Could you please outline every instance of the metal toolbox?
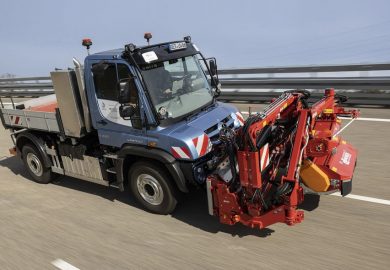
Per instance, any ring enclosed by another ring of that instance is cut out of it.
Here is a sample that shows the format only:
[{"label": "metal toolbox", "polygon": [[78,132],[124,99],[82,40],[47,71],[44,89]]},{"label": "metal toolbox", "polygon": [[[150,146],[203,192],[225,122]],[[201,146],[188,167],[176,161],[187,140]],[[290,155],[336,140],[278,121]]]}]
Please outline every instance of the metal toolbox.
[{"label": "metal toolbox", "polygon": [[75,72],[72,70],[60,70],[51,72],[51,75],[55,92],[64,130],[65,135],[72,137],[79,138],[85,135],[85,128],[83,116],[82,111],[81,101]]}]

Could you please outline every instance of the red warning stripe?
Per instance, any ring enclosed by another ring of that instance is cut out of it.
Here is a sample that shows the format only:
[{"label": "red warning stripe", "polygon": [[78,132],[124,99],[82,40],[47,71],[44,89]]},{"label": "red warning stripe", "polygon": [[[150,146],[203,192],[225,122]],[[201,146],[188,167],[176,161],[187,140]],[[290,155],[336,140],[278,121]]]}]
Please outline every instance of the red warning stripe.
[{"label": "red warning stripe", "polygon": [[189,150],[185,147],[171,147],[171,152],[174,157],[180,159],[190,159],[191,157]]},{"label": "red warning stripe", "polygon": [[269,145],[267,142],[260,150],[260,158],[261,156],[260,163],[260,170],[263,171],[269,164]]},{"label": "red warning stripe", "polygon": [[18,116],[14,117],[16,116],[10,116],[10,117],[12,124],[17,125],[19,125],[19,122],[22,122],[20,120],[22,119]]},{"label": "red warning stripe", "polygon": [[236,112],[237,120],[238,120],[240,125],[243,126],[245,122],[243,117],[241,113],[240,112]]},{"label": "red warning stripe", "polygon": [[200,157],[206,154],[208,151],[210,143],[210,141],[207,135],[205,134],[203,134],[197,137],[192,140],[198,155],[198,157]]}]

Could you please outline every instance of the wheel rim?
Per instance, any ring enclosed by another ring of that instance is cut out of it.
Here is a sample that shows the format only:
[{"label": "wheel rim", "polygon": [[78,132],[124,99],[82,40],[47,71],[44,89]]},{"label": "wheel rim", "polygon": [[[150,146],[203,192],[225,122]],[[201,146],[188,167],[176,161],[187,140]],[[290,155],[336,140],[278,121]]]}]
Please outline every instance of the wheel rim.
[{"label": "wheel rim", "polygon": [[29,169],[37,176],[42,176],[43,172],[43,169],[42,164],[38,157],[33,153],[29,152],[31,153],[28,153],[26,158]]},{"label": "wheel rim", "polygon": [[163,200],[163,196],[164,196],[162,187],[158,181],[152,176],[147,174],[140,174],[136,180],[137,184],[137,188],[139,193],[144,200],[150,204],[155,205],[159,205],[161,204]]}]

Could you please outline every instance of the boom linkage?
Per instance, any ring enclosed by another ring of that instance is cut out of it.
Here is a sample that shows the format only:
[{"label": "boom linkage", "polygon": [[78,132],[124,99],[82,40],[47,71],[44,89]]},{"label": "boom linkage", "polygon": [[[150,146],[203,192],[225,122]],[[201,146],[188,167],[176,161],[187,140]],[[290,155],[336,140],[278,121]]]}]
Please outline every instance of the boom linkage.
[{"label": "boom linkage", "polygon": [[[226,143],[235,145],[235,152],[228,155],[234,155],[238,166],[238,173],[234,173],[231,180],[222,179],[217,171],[208,177],[209,206],[214,215],[218,216],[221,222],[230,225],[240,222],[247,226],[262,228],[277,222],[281,222],[291,225],[301,222],[304,217],[303,211],[297,209],[304,200],[304,189],[320,192],[336,191],[349,192],[356,159],[356,150],[336,135],[340,127],[341,120],[336,116],[343,115],[349,115],[355,118],[359,115],[357,110],[348,111],[341,107],[333,89],[327,89],[323,98],[309,107],[307,100],[310,95],[307,91],[290,91],[286,92],[272,102],[263,112],[249,117],[235,136],[235,140]],[[231,163],[232,170],[236,165]]]}]

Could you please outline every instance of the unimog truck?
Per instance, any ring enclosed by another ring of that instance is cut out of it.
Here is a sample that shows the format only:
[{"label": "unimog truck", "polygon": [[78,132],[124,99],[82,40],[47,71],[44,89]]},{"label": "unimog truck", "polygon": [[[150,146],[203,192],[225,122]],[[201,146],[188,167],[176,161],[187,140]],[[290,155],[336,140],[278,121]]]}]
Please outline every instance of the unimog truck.
[{"label": "unimog truck", "polygon": [[[10,151],[21,157],[32,178],[38,183],[49,183],[56,175],[65,175],[90,181],[109,186],[116,186],[121,190],[129,189],[137,200],[150,211],[161,214],[171,213],[177,204],[180,193],[187,193],[191,187],[204,184],[208,174],[207,163],[210,159],[213,144],[219,144],[219,130],[223,124],[233,128],[239,128],[242,123],[242,117],[235,107],[217,101],[219,86],[215,59],[205,59],[190,37],[186,37],[182,40],[139,47],[128,43],[124,48],[92,54],[86,57],[83,65],[74,58],[74,69],[57,69],[51,73],[55,95],[36,99],[19,104],[11,109],[1,108],[0,116],[5,128],[10,129],[15,145]],[[88,49],[93,44],[89,38],[82,41]],[[145,36],[149,41],[151,36],[148,32]]]},{"label": "unimog truck", "polygon": [[[21,158],[32,178],[38,183],[48,183],[58,175],[65,175],[109,186],[115,186],[121,190],[130,190],[135,199],[149,211],[160,214],[169,214],[174,210],[180,198],[194,188],[206,189],[209,213],[218,217],[221,223],[232,225],[238,222],[250,227],[262,228],[278,222],[292,225],[302,221],[305,215],[299,208],[307,192],[326,193],[338,191],[344,196],[351,192],[353,175],[357,157],[356,149],[339,136],[342,129],[340,116],[356,118],[359,114],[357,110],[345,110],[340,104],[346,99],[331,89],[326,89],[323,98],[314,103],[309,103],[310,92],[303,90],[285,91],[262,112],[251,115],[246,120],[234,106],[216,101],[220,91],[216,60],[212,58],[206,59],[188,36],[178,41],[149,45],[151,34],[147,32],[148,45],[139,47],[128,43],[124,48],[87,55],[83,65],[74,58],[74,68],[52,71],[51,76],[55,94],[17,104],[11,109],[1,107],[0,116],[5,128],[10,129],[14,145],[9,151]],[[82,41],[88,50],[92,43],[88,38]]]}]

